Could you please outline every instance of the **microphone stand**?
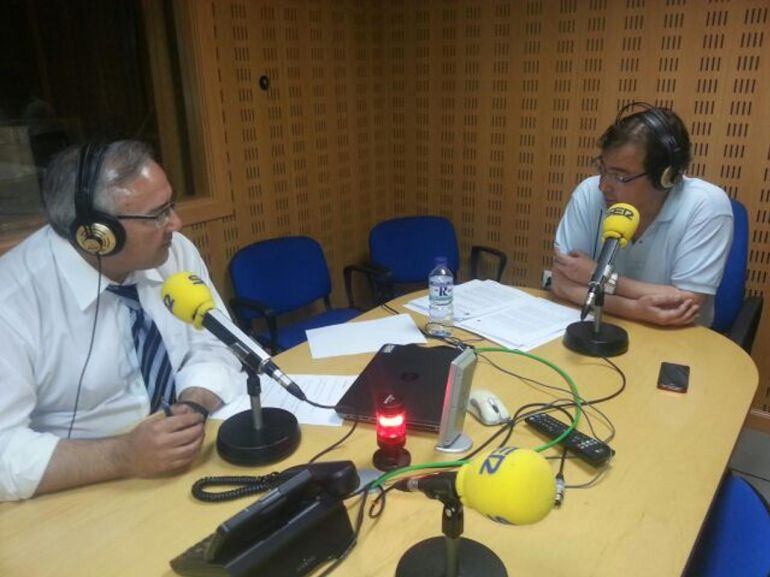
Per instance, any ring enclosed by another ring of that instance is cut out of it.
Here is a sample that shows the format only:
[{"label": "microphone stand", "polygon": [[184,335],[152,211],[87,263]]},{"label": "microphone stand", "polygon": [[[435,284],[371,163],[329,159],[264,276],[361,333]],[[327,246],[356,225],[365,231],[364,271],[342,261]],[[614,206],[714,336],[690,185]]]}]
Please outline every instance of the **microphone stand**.
[{"label": "microphone stand", "polygon": [[429,538],[414,545],[402,556],[396,570],[396,577],[507,577],[507,572],[501,559],[490,549],[481,543],[461,537],[464,526],[463,508],[459,498],[447,495],[438,497],[444,505],[442,516],[442,530],[444,537]]},{"label": "microphone stand", "polygon": [[599,283],[595,292],[595,298],[592,308],[595,320],[591,321],[584,320],[572,323],[567,327],[563,340],[564,345],[569,349],[583,355],[598,357],[609,357],[621,355],[628,350],[629,342],[627,331],[621,327],[608,323],[602,324],[602,318],[605,294],[603,283]]},{"label": "microphone stand", "polygon": [[300,442],[300,429],[296,417],[289,411],[278,408],[262,408],[260,399],[261,389],[259,373],[244,362],[243,366],[248,375],[247,386],[252,408],[236,414],[227,419],[219,428],[217,439],[217,450],[221,457],[228,462],[239,465],[254,466],[279,461],[291,454]]}]

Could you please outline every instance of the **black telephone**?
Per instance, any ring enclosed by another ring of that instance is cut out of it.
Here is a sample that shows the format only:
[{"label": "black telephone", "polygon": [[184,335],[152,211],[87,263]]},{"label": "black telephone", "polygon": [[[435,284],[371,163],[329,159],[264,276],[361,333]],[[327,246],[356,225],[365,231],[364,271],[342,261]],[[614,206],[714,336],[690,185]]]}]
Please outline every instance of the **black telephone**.
[{"label": "black telephone", "polygon": [[355,466],[350,460],[297,466],[281,473],[289,478],[255,502],[220,524],[216,531],[171,561],[171,566],[178,574],[193,577],[223,576],[234,577],[262,574],[274,577],[292,577],[306,574],[323,562],[340,556],[353,542],[353,530],[342,498],[357,488],[359,480]]}]

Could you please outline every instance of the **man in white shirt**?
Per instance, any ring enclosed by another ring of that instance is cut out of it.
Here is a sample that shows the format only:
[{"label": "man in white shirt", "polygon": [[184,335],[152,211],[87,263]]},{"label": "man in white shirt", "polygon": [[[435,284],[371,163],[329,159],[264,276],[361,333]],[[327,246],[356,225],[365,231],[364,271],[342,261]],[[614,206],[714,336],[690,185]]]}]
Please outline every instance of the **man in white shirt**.
[{"label": "man in white shirt", "polygon": [[[733,233],[732,205],[724,191],[705,181],[683,175],[691,159],[690,139],[682,120],[670,110],[632,102],[599,139],[601,154],[594,162],[598,175],[585,180],[575,189],[556,233],[552,286],[557,296],[582,306],[601,246],[601,227],[608,207],[621,202],[634,206],[640,213],[639,225],[631,243],[617,254],[614,273],[605,287],[605,310],[615,315],[659,325],[682,326],[697,322],[709,326],[713,319],[713,301],[723,273]],[[624,111],[640,105],[643,110],[624,116]]]},{"label": "man in white shirt", "polygon": [[[49,224],[0,258],[0,448],[0,500],[11,500],[122,477],[150,477],[183,470],[197,457],[204,435],[205,416],[244,390],[246,377],[237,359],[213,337],[175,319],[162,304],[159,288],[166,277],[178,271],[192,271],[211,285],[205,264],[193,244],[178,232],[182,224],[174,209],[174,196],[165,174],[142,143],[122,140],[96,149],[70,149],[56,157],[46,173],[43,195]],[[137,343],[137,313],[161,336],[144,351]],[[148,393],[151,377],[143,376],[146,367],[167,368],[158,381],[158,395]],[[139,314],[108,285],[128,287],[138,299]],[[220,297],[213,291],[218,306],[224,310]]]}]

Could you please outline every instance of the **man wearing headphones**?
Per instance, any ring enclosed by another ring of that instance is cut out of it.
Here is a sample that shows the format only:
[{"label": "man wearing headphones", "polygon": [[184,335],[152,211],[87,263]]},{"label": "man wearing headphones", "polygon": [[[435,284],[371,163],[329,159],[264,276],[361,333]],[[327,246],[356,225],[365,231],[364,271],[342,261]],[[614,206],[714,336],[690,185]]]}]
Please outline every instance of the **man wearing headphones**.
[{"label": "man wearing headphones", "polygon": [[614,272],[605,286],[604,310],[618,316],[664,326],[682,326],[697,322],[709,327],[713,319],[714,298],[723,273],[733,231],[731,203],[723,190],[705,181],[683,175],[691,159],[690,138],[682,120],[670,110],[632,102],[620,111],[618,118],[599,139],[601,155],[594,160],[597,175],[585,180],[575,189],[556,233],[552,284],[555,295],[577,304],[583,304],[602,244],[601,231],[607,208],[616,203],[627,203],[639,210],[639,225],[631,243],[617,253]]},{"label": "man wearing headphones", "polygon": [[[209,282],[208,271],[194,245],[178,232],[181,227],[171,188],[161,167],[154,162],[145,144],[121,140],[106,146],[89,146],[66,150],[53,160],[46,173],[42,193],[49,223],[0,259],[0,481],[0,500],[12,500],[121,477],[152,477],[185,469],[197,457],[204,435],[205,416],[244,390],[246,378],[235,356],[215,338],[175,319],[162,304],[160,287],[167,275],[189,270]],[[224,310],[220,297],[213,293],[218,306]]]}]

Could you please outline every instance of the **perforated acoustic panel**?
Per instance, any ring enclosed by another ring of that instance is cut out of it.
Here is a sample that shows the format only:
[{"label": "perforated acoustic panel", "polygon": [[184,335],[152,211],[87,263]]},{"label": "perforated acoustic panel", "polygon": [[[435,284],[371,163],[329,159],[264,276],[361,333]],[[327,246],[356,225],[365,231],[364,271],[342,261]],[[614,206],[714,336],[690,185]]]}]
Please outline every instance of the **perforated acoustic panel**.
[{"label": "perforated acoustic panel", "polygon": [[389,140],[393,119],[389,115],[386,33],[373,6],[353,2],[218,2],[210,4],[218,67],[209,77],[220,85],[227,150],[222,152],[231,164],[235,214],[225,222],[223,260],[228,261],[238,249],[254,241],[282,235],[308,235],[321,242],[331,270],[337,301],[342,293],[342,267],[366,258],[368,231],[374,223],[393,214],[391,150]]},{"label": "perforated acoustic panel", "polygon": [[[471,244],[490,244],[506,251],[512,259],[507,281],[537,287],[543,269],[551,268],[554,232],[574,186],[591,174],[591,160],[598,152],[596,140],[623,105],[636,99],[676,109],[692,132],[695,160],[689,172],[717,184],[748,207],[752,222],[749,292],[763,295],[767,282],[768,256],[770,124],[766,94],[768,88],[768,2],[683,0],[561,1],[534,0],[521,2],[462,2],[390,3],[388,10],[390,21],[413,23],[403,82],[394,67],[393,102],[405,102],[415,123],[407,129],[407,141],[415,156],[406,163],[406,191],[394,182],[396,209],[400,212],[432,212],[450,216],[458,230],[466,258]],[[766,363],[769,320],[763,322],[754,350],[763,375],[755,406],[766,411],[770,408],[770,363]]]},{"label": "perforated acoustic panel", "polygon": [[[551,267],[554,231],[574,186],[590,174],[590,159],[597,154],[596,140],[622,105],[636,99],[675,108],[691,130],[695,159],[689,172],[716,183],[748,207],[752,230],[749,290],[764,295],[770,261],[770,146],[768,4],[765,0],[589,0],[359,1],[313,0],[285,2],[219,0],[205,4],[209,19],[218,66],[206,76],[220,88],[226,149],[218,152],[231,168],[235,213],[231,218],[208,225],[214,268],[220,272],[236,249],[255,240],[283,234],[309,234],[322,243],[335,281],[335,300],[341,303],[341,268],[366,256],[368,228],[380,220],[395,215],[426,213],[447,215],[455,224],[466,260],[471,244],[486,244],[506,250],[511,260],[505,281],[537,287],[542,269]],[[762,380],[755,407],[770,411],[770,314],[766,314],[754,349]],[[267,91],[259,88],[262,75],[270,79]]]}]

